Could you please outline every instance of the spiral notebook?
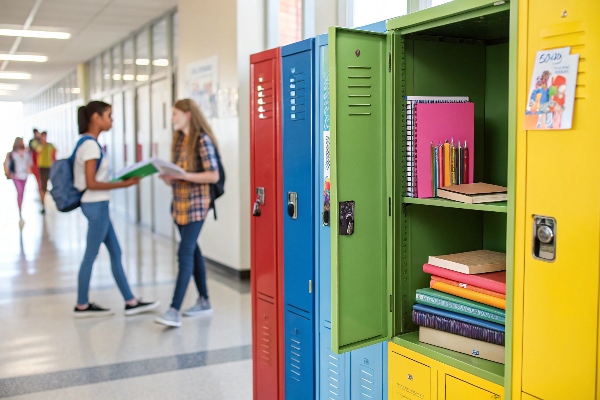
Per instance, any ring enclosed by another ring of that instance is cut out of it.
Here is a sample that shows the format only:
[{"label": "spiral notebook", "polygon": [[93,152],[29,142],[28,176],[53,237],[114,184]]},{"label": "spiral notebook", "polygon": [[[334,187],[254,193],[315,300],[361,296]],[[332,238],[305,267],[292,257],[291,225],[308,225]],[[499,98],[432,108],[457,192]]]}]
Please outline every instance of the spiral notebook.
[{"label": "spiral notebook", "polygon": [[407,196],[412,197],[425,198],[434,197],[434,180],[435,180],[432,155],[432,145],[442,145],[446,142],[467,143],[471,155],[468,160],[466,184],[473,182],[474,154],[474,104],[469,102],[467,97],[439,97],[407,96],[407,136],[406,140],[407,170]]}]

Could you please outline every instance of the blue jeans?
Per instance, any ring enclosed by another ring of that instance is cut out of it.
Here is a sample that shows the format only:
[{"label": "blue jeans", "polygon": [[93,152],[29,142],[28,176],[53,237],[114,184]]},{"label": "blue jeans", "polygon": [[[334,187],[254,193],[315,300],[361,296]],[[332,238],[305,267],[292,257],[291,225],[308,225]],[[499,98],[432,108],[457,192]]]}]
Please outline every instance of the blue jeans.
[{"label": "blue jeans", "polygon": [[88,221],[87,243],[84,257],[80,267],[78,281],[78,304],[83,305],[88,304],[89,300],[88,298],[89,286],[93,264],[98,253],[101,243],[104,243],[110,255],[112,273],[120,291],[126,302],[134,298],[127,281],[122,264],[122,256],[121,249],[110,219],[108,201],[101,202],[81,203],[81,208]]},{"label": "blue jeans", "polygon": [[206,283],[206,272],[204,260],[197,242],[204,221],[198,221],[183,225],[177,225],[181,238],[178,251],[178,260],[179,268],[175,290],[171,307],[180,310],[190,279],[193,273],[197,288],[201,297],[208,299],[208,293]]}]

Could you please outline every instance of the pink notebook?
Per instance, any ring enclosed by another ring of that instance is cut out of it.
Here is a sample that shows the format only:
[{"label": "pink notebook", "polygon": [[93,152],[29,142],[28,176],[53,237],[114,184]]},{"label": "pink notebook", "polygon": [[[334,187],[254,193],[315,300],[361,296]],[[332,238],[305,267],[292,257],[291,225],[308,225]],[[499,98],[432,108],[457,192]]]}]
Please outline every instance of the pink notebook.
[{"label": "pink notebook", "polygon": [[417,198],[433,198],[432,182],[433,178],[432,174],[431,143],[437,145],[453,139],[455,144],[467,142],[468,154],[468,171],[469,183],[473,183],[474,167],[474,104],[469,102],[461,103],[417,103],[415,111],[414,122],[416,153]]},{"label": "pink notebook", "polygon": [[487,273],[470,275],[442,268],[428,264],[424,264],[423,271],[426,273],[448,279],[461,283],[489,290],[497,293],[506,294],[506,271],[503,271]]}]

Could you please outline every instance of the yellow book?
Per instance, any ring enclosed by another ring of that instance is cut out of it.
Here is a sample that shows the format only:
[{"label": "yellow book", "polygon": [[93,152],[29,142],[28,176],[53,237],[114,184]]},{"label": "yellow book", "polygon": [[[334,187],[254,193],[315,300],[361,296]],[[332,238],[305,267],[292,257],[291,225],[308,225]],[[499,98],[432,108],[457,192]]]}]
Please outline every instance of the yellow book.
[{"label": "yellow book", "polygon": [[444,150],[444,180],[445,186],[450,186],[451,184],[451,156],[450,145],[447,141],[443,146]]}]

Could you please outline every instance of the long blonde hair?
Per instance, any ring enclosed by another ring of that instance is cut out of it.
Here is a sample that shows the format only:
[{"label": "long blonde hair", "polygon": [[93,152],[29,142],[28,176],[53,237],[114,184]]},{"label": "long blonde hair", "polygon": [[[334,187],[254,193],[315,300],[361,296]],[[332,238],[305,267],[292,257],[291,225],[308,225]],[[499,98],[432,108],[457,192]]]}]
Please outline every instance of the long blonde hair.
[{"label": "long blonde hair", "polygon": [[[202,133],[208,134],[218,152],[218,143],[212,130],[205,117],[196,103],[190,99],[180,99],[174,105],[175,108],[185,113],[189,111],[191,116],[190,120],[189,135],[186,151],[186,155],[188,163],[188,172],[196,172],[197,167],[196,162],[199,157],[198,148],[198,144]],[[176,163],[176,148],[179,141],[184,133],[180,131],[174,131],[172,143],[172,161]]]}]

